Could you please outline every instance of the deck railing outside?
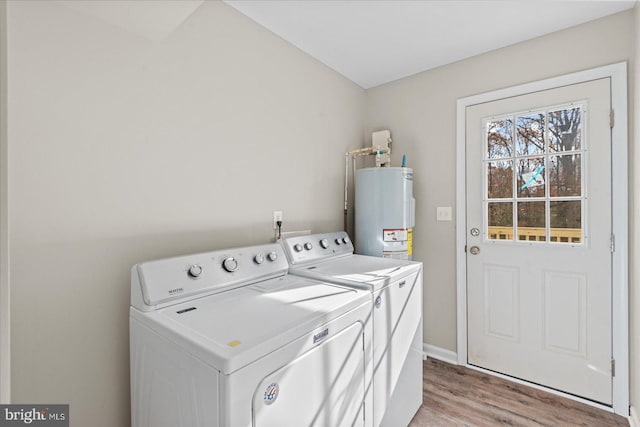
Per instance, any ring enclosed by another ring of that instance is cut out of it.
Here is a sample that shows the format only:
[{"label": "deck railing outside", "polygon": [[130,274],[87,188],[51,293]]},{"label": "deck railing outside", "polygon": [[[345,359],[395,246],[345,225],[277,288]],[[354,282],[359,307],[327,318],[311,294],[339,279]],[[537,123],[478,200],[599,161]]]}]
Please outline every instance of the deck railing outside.
[{"label": "deck railing outside", "polygon": [[[582,229],[558,228],[550,228],[550,242],[578,243],[582,242]],[[546,229],[543,227],[520,227],[518,231],[517,241],[535,241],[542,242],[546,241]],[[492,240],[513,240],[513,228],[509,227],[488,226],[488,238]]]}]

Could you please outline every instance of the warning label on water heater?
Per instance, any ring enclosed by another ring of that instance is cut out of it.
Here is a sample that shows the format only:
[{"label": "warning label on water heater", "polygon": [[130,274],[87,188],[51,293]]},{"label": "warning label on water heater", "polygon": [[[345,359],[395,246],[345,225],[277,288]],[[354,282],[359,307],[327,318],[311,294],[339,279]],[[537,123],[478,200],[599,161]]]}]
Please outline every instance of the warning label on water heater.
[{"label": "warning label on water heater", "polygon": [[412,229],[383,229],[383,257],[388,258],[404,259],[405,260],[409,258],[411,251]]},{"label": "warning label on water heater", "polygon": [[383,232],[383,242],[402,242],[408,240],[408,229],[384,229]]}]

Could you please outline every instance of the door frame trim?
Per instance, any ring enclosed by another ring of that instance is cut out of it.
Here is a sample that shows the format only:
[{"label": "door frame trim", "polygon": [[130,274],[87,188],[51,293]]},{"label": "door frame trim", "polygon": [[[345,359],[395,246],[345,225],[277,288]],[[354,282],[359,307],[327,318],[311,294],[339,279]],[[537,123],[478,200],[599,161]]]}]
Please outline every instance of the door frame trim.
[{"label": "door frame trim", "polygon": [[613,356],[616,362],[616,374],[613,378],[613,396],[612,407],[614,412],[625,417],[629,417],[629,357],[628,268],[628,125],[627,99],[627,61],[493,91],[463,98],[457,99],[456,152],[456,247],[457,329],[457,356],[458,364],[468,366],[467,359],[467,307],[466,288],[467,276],[465,246],[466,238],[466,165],[465,158],[466,108],[478,104],[603,78],[611,78],[611,104],[615,114],[615,124],[611,131],[612,141],[612,224],[615,237],[615,251],[612,257],[612,342]]}]

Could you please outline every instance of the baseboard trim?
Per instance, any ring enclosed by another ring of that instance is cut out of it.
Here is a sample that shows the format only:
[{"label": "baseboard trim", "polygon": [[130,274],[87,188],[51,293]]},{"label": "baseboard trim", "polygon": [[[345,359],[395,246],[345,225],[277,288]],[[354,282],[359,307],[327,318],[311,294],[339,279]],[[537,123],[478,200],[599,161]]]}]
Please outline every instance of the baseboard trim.
[{"label": "baseboard trim", "polygon": [[636,409],[632,406],[630,406],[630,415],[628,418],[630,427],[640,427],[640,417]]},{"label": "baseboard trim", "polygon": [[429,357],[453,364],[458,364],[457,353],[446,349],[425,343],[423,343],[423,349],[428,358]]}]

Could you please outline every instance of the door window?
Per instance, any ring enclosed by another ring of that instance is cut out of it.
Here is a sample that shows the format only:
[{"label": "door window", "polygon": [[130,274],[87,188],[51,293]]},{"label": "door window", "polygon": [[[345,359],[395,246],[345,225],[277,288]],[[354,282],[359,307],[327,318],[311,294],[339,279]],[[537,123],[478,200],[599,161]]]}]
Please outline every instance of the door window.
[{"label": "door window", "polygon": [[485,145],[483,160],[484,184],[485,239],[493,241],[580,245],[584,243],[584,219],[585,205],[583,173],[586,152],[585,147],[584,122],[586,115],[586,103],[582,102],[484,119]]}]

